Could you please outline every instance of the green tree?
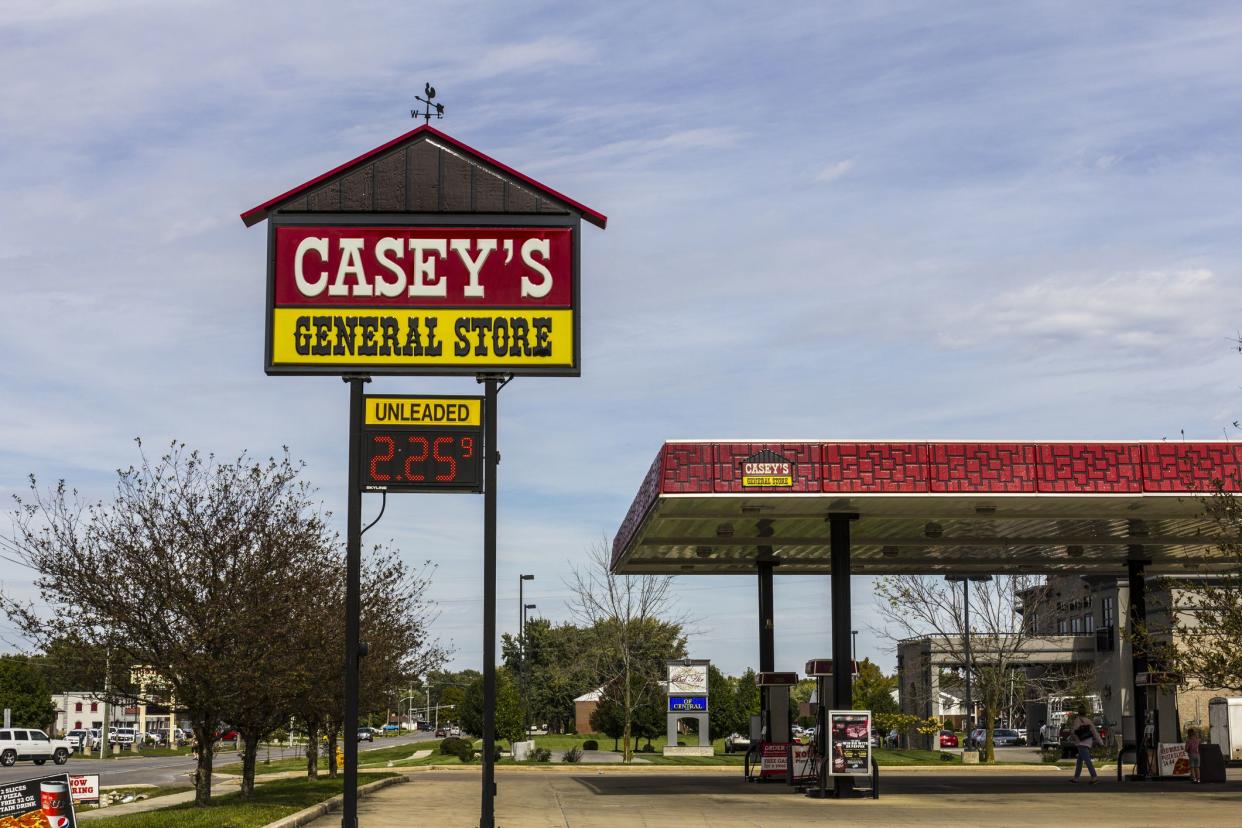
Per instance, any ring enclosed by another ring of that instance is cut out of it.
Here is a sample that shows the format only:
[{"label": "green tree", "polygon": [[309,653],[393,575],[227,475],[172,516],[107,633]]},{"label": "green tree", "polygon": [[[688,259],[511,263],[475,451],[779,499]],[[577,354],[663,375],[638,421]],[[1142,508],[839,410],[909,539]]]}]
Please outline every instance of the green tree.
[{"label": "green tree", "polygon": [[439,697],[439,706],[443,708],[447,706],[452,706],[452,711],[441,717],[455,720],[459,717],[461,706],[465,697],[465,692],[463,688],[456,686],[449,686],[444,689]]},{"label": "green tree", "polygon": [[14,726],[39,728],[48,731],[55,719],[55,707],[51,701],[51,694],[42,672],[28,657],[19,655],[0,656],[0,706],[10,708],[12,712],[12,722]]},{"label": "green tree", "polygon": [[[87,505],[63,482],[43,492],[32,477],[29,495],[17,502],[10,545],[37,574],[36,587],[45,608],[6,598],[3,605],[9,617],[29,639],[45,650],[55,640],[76,635],[86,646],[82,652],[93,659],[103,652],[114,666],[147,665],[159,674],[190,722],[199,748],[195,776],[196,804],[206,806],[211,797],[213,746],[231,694],[255,655],[255,639],[265,637],[290,620],[283,608],[302,599],[297,592],[256,600],[256,574],[279,563],[278,546],[293,532],[323,521],[310,486],[301,479],[301,467],[287,456],[260,461],[244,453],[227,463],[174,443],[157,461],[141,453],[141,463],[119,471],[116,492],[109,501]],[[133,695],[134,687],[110,687],[114,700],[145,701]],[[323,654],[306,650],[306,659],[320,658]],[[280,681],[277,675],[265,675],[264,681]]]},{"label": "green tree", "polygon": [[714,740],[740,730],[738,723],[739,716],[736,704],[735,680],[727,677],[714,665],[708,664],[708,702],[710,738]]},{"label": "green tree", "polygon": [[897,686],[897,675],[885,676],[879,667],[868,659],[864,659],[858,666],[859,672],[854,681],[852,696],[854,710],[870,710],[874,714],[897,712],[899,704],[893,699],[891,691]]},{"label": "green tree", "polygon": [[502,638],[502,661],[517,679],[519,690],[532,722],[536,724],[547,724],[551,732],[564,733],[573,726],[575,719],[574,698],[597,687],[590,669],[592,662],[591,652],[592,630],[569,623],[554,625],[546,619],[528,619],[525,630],[526,644],[524,660],[516,636],[505,634]]},{"label": "green tree", "polygon": [[626,721],[621,704],[611,695],[603,697],[590,715],[590,725],[593,731],[614,739],[614,751],[619,750],[618,740],[626,733]]},{"label": "green tree", "polygon": [[756,681],[756,672],[752,669],[748,668],[737,680],[735,687],[735,707],[742,728],[737,732],[744,734],[748,733],[751,718],[760,713],[760,693]]},{"label": "green tree", "polygon": [[[496,699],[494,729],[494,737],[512,742],[520,740],[523,734],[522,708],[515,684],[507,669],[501,668],[496,675]],[[463,730],[477,737],[483,737],[483,680],[481,676],[465,690],[458,721]]]},{"label": "green tree", "polygon": [[638,708],[635,714],[633,722],[633,733],[636,739],[641,738],[646,740],[647,747],[651,747],[652,740],[664,735],[667,729],[667,720],[666,699],[652,700]]}]

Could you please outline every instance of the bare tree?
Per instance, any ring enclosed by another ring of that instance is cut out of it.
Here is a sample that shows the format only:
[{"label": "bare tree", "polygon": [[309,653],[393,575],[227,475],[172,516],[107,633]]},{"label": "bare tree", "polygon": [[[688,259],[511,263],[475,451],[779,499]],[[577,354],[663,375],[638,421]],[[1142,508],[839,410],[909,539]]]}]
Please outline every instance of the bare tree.
[{"label": "bare tree", "polygon": [[[894,640],[922,637],[930,638],[933,651],[971,671],[972,681],[983,710],[983,726],[986,730],[985,761],[994,761],[993,718],[1005,705],[1013,681],[1026,687],[1031,678],[1023,669],[1029,662],[1026,650],[1037,634],[1022,622],[1017,610],[1022,601],[1038,603],[1047,587],[1040,578],[1021,575],[1003,575],[972,583],[970,590],[970,630],[966,630],[963,590],[938,576],[897,575],[879,578],[876,583],[880,612],[885,624],[884,635]],[[971,658],[966,658],[966,636],[970,640]]]},{"label": "bare tree", "polygon": [[111,502],[86,504],[62,482],[48,492],[40,491],[32,477],[30,493],[14,512],[11,545],[38,574],[36,585],[45,608],[4,598],[4,609],[28,638],[42,646],[72,634],[92,653],[105,653],[113,663],[145,667],[158,674],[187,713],[197,742],[196,803],[204,806],[210,801],[213,746],[218,726],[228,712],[230,695],[263,638],[289,622],[281,613],[281,598],[263,592],[279,581],[269,571],[303,552],[298,535],[318,536],[322,521],[311,505],[309,487],[298,479],[299,468],[287,457],[259,461],[242,454],[231,462],[220,462],[176,443],[162,456],[119,471],[117,490]]},{"label": "bare tree", "polygon": [[631,762],[634,721],[641,707],[658,700],[660,673],[666,659],[680,657],[685,654],[685,639],[681,632],[685,618],[673,615],[672,576],[642,575],[614,575],[610,570],[609,545],[605,539],[590,549],[587,567],[575,568],[568,584],[572,592],[571,609],[580,623],[592,630],[596,645],[593,653],[596,679],[601,687],[601,704],[612,703],[620,709],[623,720],[623,759]]}]

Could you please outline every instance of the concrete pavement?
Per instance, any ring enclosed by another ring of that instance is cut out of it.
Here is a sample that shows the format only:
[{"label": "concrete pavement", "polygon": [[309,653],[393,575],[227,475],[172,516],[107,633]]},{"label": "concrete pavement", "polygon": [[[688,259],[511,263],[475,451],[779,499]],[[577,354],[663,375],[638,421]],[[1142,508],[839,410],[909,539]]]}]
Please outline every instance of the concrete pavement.
[{"label": "concrete pavement", "polygon": [[[831,819],[876,826],[1024,826],[1077,822],[1097,828],[1237,826],[1242,808],[1242,782],[1237,778],[1225,785],[1192,786],[1186,782],[1118,784],[1110,778],[1094,786],[1069,784],[1070,773],[1049,767],[1005,770],[893,769],[883,772],[881,799],[812,800],[779,784],[747,784],[736,769],[632,769],[592,768],[498,769],[497,825],[506,828],[602,828],[629,826],[722,828],[789,825]],[[359,803],[360,828],[400,828],[423,821],[445,828],[474,828],[478,824],[480,780],[476,769],[411,772],[411,784],[386,789]],[[309,823],[314,828],[338,828],[339,812]]]}]

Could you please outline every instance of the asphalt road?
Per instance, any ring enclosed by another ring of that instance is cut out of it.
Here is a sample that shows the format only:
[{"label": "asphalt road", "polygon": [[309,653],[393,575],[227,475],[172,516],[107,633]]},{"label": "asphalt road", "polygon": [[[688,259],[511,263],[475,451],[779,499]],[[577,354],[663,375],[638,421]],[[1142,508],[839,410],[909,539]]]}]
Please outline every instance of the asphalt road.
[{"label": "asphalt road", "polygon": [[[64,766],[56,766],[50,761],[40,767],[29,761],[21,761],[12,767],[0,767],[0,784],[64,772],[75,774],[100,774],[100,786],[153,785],[190,785],[196,762],[189,756],[111,759],[107,760],[79,758],[75,755]],[[378,739],[373,743],[363,742],[359,748],[364,752],[371,750],[432,740],[432,734],[421,732],[397,737]],[[304,755],[300,747],[290,748],[260,747],[258,757],[260,762],[269,757],[274,761]],[[213,765],[217,768],[238,762],[240,758],[237,753],[230,751],[217,754]]]}]

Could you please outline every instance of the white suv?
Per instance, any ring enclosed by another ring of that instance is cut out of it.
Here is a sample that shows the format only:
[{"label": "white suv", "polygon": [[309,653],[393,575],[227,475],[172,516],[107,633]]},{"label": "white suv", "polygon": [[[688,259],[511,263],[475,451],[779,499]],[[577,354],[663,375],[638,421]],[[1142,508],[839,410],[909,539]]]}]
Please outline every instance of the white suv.
[{"label": "white suv", "polygon": [[31,760],[37,765],[42,765],[51,758],[57,765],[64,765],[72,750],[68,741],[50,738],[42,730],[22,728],[0,729],[0,765],[7,767],[14,765],[18,760]]}]

